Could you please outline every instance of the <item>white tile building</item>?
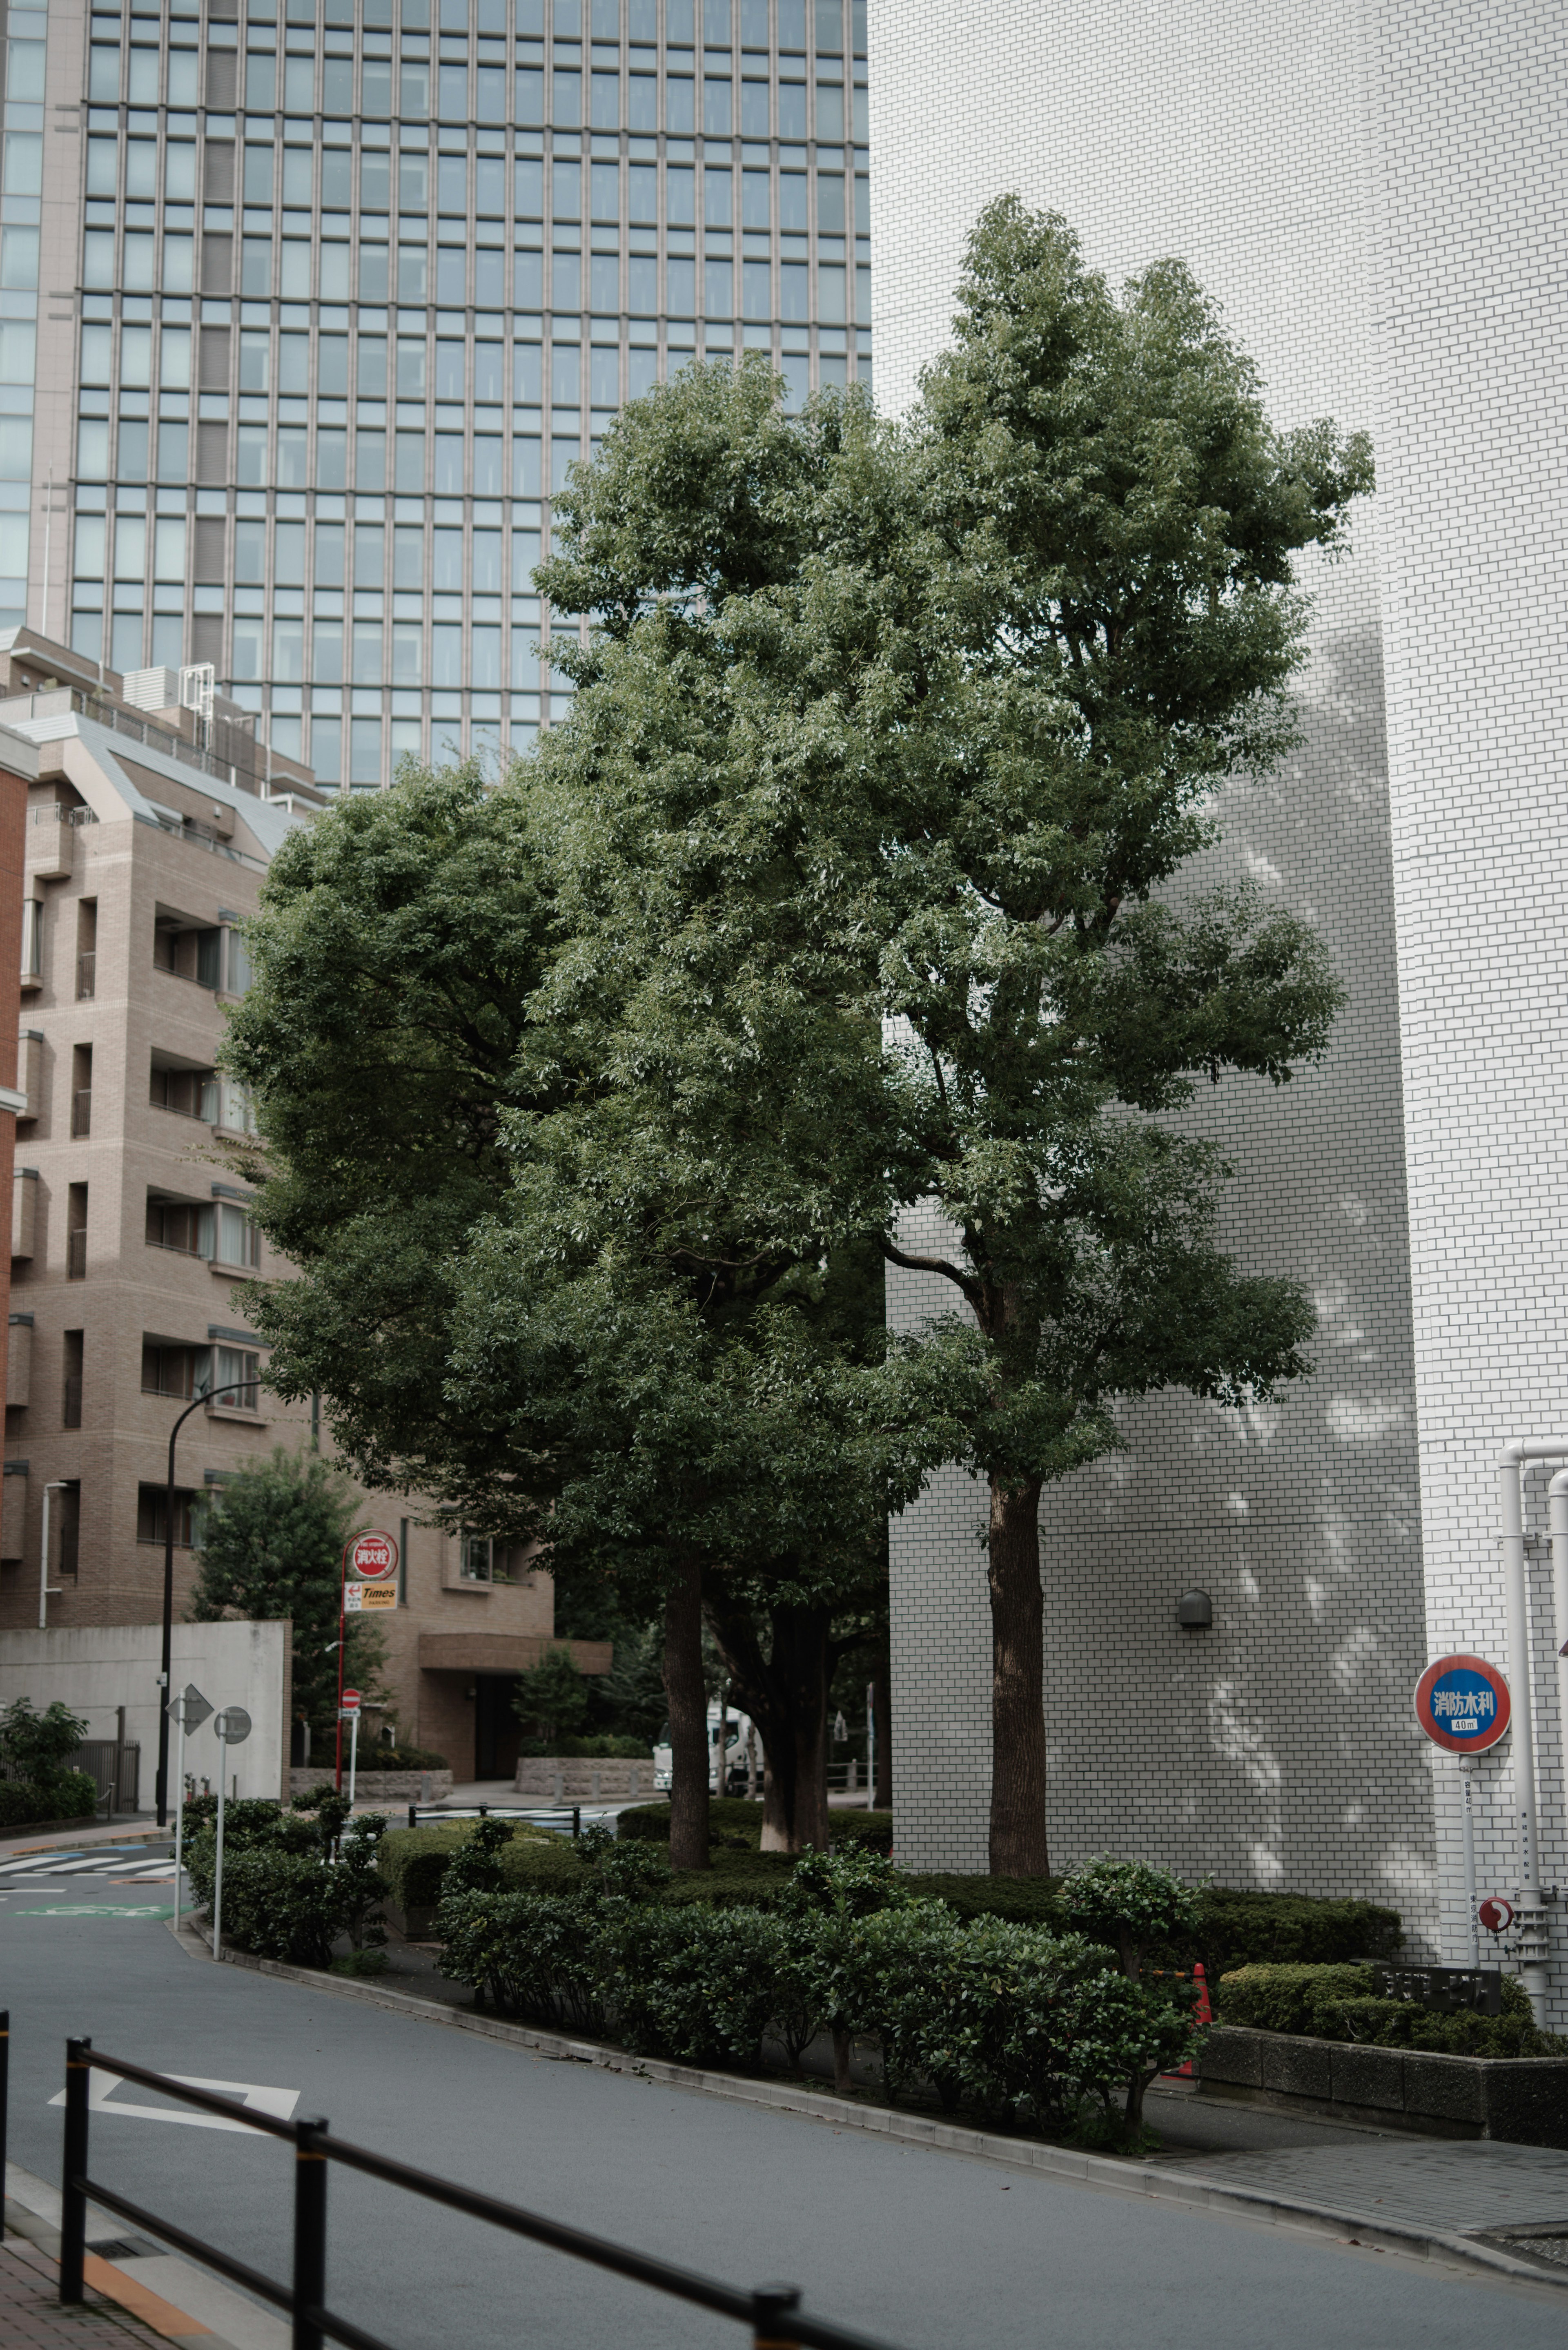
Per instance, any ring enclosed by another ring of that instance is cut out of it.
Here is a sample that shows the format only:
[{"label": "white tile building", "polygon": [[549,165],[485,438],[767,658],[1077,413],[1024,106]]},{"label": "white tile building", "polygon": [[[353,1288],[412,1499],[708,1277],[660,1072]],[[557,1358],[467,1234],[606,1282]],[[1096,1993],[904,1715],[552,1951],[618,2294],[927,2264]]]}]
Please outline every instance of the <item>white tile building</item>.
[{"label": "white tile building", "polygon": [[[1202,1106],[1234,1161],[1229,1238],[1244,1263],[1305,1281],[1321,1310],[1315,1376],[1265,1412],[1232,1414],[1173,1395],[1124,1412],[1128,1449],[1047,1494],[1044,1513],[1054,1866],[1101,1848],[1128,1849],[1230,1882],[1390,1899],[1416,1939],[1464,1957],[1456,1773],[1417,1733],[1410,1691],[1427,1657],[1465,1646],[1506,1662],[1495,1463],[1501,1440],[1568,1427],[1568,1181],[1557,1141],[1552,1045],[1564,1028],[1568,951],[1552,868],[1562,816],[1568,360],[1561,158],[1568,115],[1560,13],[1539,0],[1114,0],[1090,13],[1023,0],[956,0],[932,13],[870,0],[878,394],[897,407],[944,338],[965,237],[983,203],[1003,191],[1064,214],[1112,282],[1169,253],[1192,265],[1259,366],[1280,424],[1326,415],[1376,434],[1380,493],[1357,517],[1353,558],[1308,576],[1316,601],[1304,749],[1265,785],[1229,795],[1223,858],[1320,922],[1350,993],[1328,1063],[1282,1092],[1233,1082]],[[895,1748],[902,1856],[919,1864],[983,1868],[989,1787],[989,1634],[978,1492],[949,1471],[894,1531]],[[1526,1481],[1543,1880],[1568,1887],[1568,1821],[1552,1657],[1542,1469]],[[1479,1768],[1481,1890],[1511,1891],[1520,1880],[1508,1746]],[[1568,1898],[1552,1907],[1552,2020],[1568,2026]],[[1194,1583],[1213,1595],[1213,1630],[1179,1632],[1175,1602]],[[904,1278],[892,1310],[918,1317],[921,1284]]]}]

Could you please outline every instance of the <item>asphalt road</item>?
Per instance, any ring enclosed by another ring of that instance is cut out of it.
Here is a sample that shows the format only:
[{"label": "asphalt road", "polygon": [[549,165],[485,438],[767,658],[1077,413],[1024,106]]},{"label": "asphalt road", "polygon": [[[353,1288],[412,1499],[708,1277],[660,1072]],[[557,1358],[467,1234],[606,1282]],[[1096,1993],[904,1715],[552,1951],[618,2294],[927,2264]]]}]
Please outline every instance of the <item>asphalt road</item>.
[{"label": "asphalt road", "polygon": [[[340,2134],[742,2285],[784,2277],[803,2285],[810,2309],[914,2350],[1121,2350],[1140,2340],[1174,2350],[1320,2350],[1326,2344],[1410,2350],[1503,2326],[1512,2350],[1558,2350],[1563,2309],[1479,2281],[1239,2222],[1017,2175],[1004,2180],[992,2166],[539,2058],[328,1994],[192,1960],[156,1918],[25,1914],[81,1900],[99,1907],[167,1902],[167,1889],[93,1884],[0,1887],[0,2002],[11,2008],[11,2158],[51,2180],[58,2178],[64,2039],[70,2032],[159,2069],[281,2093],[284,2109],[325,2116]],[[332,2174],[329,2296],[334,2307],[402,2350],[460,2343],[465,2350],[588,2350],[632,2340],[643,2350],[740,2349],[741,2330],[336,2168]],[[120,2086],[92,2122],[92,2174],[277,2277],[286,2277],[292,2161],[277,2142],[113,2110],[157,2101]]]}]

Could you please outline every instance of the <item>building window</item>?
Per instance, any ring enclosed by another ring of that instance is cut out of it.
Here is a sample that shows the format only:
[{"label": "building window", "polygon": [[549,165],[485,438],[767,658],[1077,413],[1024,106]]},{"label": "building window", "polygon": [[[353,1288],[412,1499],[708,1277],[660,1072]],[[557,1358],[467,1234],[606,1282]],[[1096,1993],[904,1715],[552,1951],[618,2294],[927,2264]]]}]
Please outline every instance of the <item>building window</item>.
[{"label": "building window", "polygon": [[[138,1488],[137,1542],[163,1546],[168,1536],[167,1487],[144,1483]],[[205,1497],[189,1489],[175,1488],[174,1500],[173,1544],[176,1548],[195,1549],[201,1548],[205,1511]]]},{"label": "building window", "polygon": [[224,1203],[201,1204],[148,1197],[145,1243],[241,1270],[255,1269],[260,1263],[260,1232],[244,1208]]}]

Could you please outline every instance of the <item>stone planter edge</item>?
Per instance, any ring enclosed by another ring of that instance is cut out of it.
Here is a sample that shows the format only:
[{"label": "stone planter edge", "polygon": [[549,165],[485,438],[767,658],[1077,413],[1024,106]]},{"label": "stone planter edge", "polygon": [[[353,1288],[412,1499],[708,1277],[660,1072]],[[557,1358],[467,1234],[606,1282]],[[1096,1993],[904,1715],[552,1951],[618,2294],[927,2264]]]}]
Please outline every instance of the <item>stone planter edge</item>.
[{"label": "stone planter edge", "polygon": [[1568,2148],[1568,2058],[1537,2057],[1504,2059],[1371,2047],[1232,2026],[1219,2026],[1210,2033],[1198,2063],[1199,2094],[1376,2123],[1429,2135],[1500,2138],[1514,2143]]}]

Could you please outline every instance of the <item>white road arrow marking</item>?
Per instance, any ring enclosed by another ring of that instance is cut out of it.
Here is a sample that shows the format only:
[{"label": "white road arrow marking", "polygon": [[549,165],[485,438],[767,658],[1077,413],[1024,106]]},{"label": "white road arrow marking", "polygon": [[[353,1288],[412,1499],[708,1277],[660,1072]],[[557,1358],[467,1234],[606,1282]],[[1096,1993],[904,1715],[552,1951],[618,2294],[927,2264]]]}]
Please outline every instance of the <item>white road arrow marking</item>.
[{"label": "white road arrow marking", "polygon": [[[91,2112],[254,2135],[244,2123],[224,2116],[203,2114],[192,2108],[156,2107],[125,2102],[114,2093],[129,2085],[118,2076],[95,2068],[89,2077],[89,2108]],[[168,2074],[167,2079],[240,2100],[247,2108],[286,2122],[292,2116],[301,2092],[189,2075]],[[63,2089],[48,2100],[50,2106],[64,2106],[67,2095]]]}]

